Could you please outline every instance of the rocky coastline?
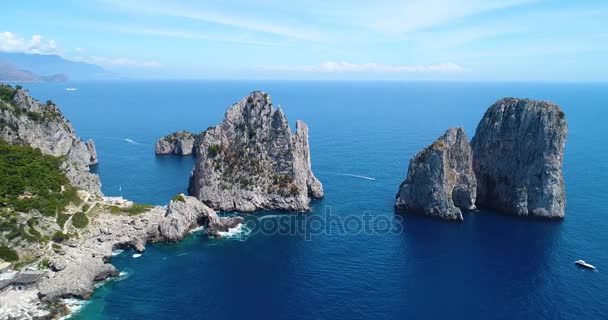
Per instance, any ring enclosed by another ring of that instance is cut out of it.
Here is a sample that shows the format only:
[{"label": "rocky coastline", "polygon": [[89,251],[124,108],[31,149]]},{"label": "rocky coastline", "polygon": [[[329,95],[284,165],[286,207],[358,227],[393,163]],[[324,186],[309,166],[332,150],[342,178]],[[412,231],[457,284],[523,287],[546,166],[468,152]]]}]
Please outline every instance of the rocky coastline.
[{"label": "rocky coastline", "polygon": [[[119,273],[111,263],[112,251],[121,248],[131,248],[138,252],[143,252],[147,242],[173,242],[182,240],[193,229],[201,227],[209,237],[220,238],[222,233],[243,223],[243,217],[221,217],[213,210],[197,199],[183,194],[176,195],[167,206],[153,206],[138,205],[118,197],[103,197],[98,176],[89,172],[89,167],[98,163],[97,153],[93,140],[84,141],[77,137],[70,123],[65,119],[56,105],[50,101],[43,105],[30,97],[27,91],[20,87],[0,86],[0,139],[9,144],[38,149],[43,154],[64,159],[56,169],[65,174],[66,182],[77,188],[77,200],[73,199],[61,212],[18,212],[13,208],[6,208],[3,212],[11,217],[12,240],[1,239],[0,245],[11,245],[10,249],[20,260],[15,262],[16,278],[31,278],[34,283],[20,290],[7,289],[13,280],[0,280],[0,319],[50,319],[65,315],[68,310],[61,301],[67,298],[88,299],[95,289],[95,284]],[[2,230],[0,236],[6,236],[7,231]],[[41,155],[36,161],[43,161]],[[66,184],[60,190],[67,190]]]},{"label": "rocky coastline", "polygon": [[106,200],[93,197],[88,192],[81,195],[88,200],[84,204],[91,208],[87,215],[90,221],[87,227],[81,230],[73,230],[69,233],[78,235],[61,241],[54,241],[47,252],[40,258],[48,264],[43,277],[32,287],[24,290],[6,291],[0,293],[5,300],[14,302],[6,305],[0,304],[0,319],[17,319],[30,317],[35,314],[38,319],[48,319],[65,314],[66,310],[60,301],[67,298],[88,299],[95,289],[95,284],[112,277],[119,276],[119,272],[111,263],[112,251],[119,249],[131,248],[140,253],[144,252],[147,242],[174,242],[182,240],[192,230],[201,226],[208,237],[219,238],[221,232],[236,227],[245,221],[240,217],[221,217],[214,211],[195,198],[181,194],[174,197],[167,206],[155,206],[138,215],[116,213],[115,206]]},{"label": "rocky coastline", "polygon": [[63,115],[57,105],[50,100],[43,104],[30,96],[28,91],[19,86],[14,88],[2,85],[0,89],[5,95],[0,102],[0,139],[12,144],[25,145],[40,149],[45,154],[65,157],[65,163],[63,168],[71,182],[75,186],[101,196],[101,183],[97,174],[90,173],[89,167],[98,164],[97,154],[93,140],[84,141],[77,136],[71,124]]}]

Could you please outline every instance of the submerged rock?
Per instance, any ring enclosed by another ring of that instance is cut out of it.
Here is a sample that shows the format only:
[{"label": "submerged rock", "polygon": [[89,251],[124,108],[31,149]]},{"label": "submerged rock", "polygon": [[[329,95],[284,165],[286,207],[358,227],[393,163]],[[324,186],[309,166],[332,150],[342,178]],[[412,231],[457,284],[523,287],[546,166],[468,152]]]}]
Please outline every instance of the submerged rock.
[{"label": "submerged rock", "polygon": [[69,180],[75,186],[96,194],[101,194],[101,184],[98,176],[89,172],[89,166],[97,164],[97,156],[94,144],[92,140],[87,143],[77,137],[71,124],[66,120],[57,106],[50,100],[45,104],[41,104],[35,99],[29,96],[28,91],[21,88],[13,89],[7,86],[1,86],[1,90],[11,93],[9,98],[0,99],[0,138],[11,144],[26,145],[40,149],[42,153],[54,156],[65,156],[66,160],[63,168],[66,172]]},{"label": "submerged rock", "polygon": [[250,212],[262,209],[272,209],[292,211],[306,211],[310,209],[310,198],[320,198],[324,195],[321,183],[316,179],[311,170],[307,125],[301,121],[296,121],[296,134],[292,132],[286,117],[281,109],[274,108],[268,95],[257,90],[228,109],[223,120],[218,126],[207,129],[196,142],[197,160],[190,179],[189,193],[216,210]]},{"label": "submerged rock", "polygon": [[471,143],[474,155],[474,170],[478,181],[477,196],[477,206],[491,208],[515,215],[554,218],[563,218],[565,214],[565,190],[562,171],[563,156],[568,127],[564,114],[559,106],[550,102],[525,99],[505,98],[494,103],[486,112],[478,126]]},{"label": "submerged rock", "polygon": [[463,221],[462,211],[475,210],[476,182],[472,167],[472,151],[462,128],[451,128],[435,142],[418,153],[410,161],[407,178],[401,185],[396,198],[395,209],[401,212],[410,212],[443,218],[449,220]]},{"label": "submerged rock", "polygon": [[197,135],[195,135],[187,131],[178,131],[162,138],[157,141],[155,147],[155,151],[156,155],[165,155],[169,154],[184,155],[191,155],[195,150],[195,140],[197,139]]}]

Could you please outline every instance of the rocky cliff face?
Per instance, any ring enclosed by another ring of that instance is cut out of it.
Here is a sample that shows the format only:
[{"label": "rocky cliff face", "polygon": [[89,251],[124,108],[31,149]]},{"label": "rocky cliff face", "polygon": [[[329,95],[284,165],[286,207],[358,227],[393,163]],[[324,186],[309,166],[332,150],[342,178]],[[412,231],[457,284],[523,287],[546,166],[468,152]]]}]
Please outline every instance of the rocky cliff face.
[{"label": "rocky cliff face", "polygon": [[478,126],[471,143],[474,156],[473,164],[478,183],[477,200],[478,206],[493,208],[508,213],[525,216],[536,216],[550,218],[563,218],[565,213],[565,191],[562,170],[563,155],[568,128],[565,117],[559,106],[549,102],[524,99],[506,98],[496,102],[488,109]]},{"label": "rocky cliff face", "polygon": [[434,216],[450,220],[463,221],[462,211],[475,210],[476,182],[472,167],[472,151],[462,128],[451,128],[435,142],[418,153],[410,161],[407,178],[401,185],[396,199],[395,210],[403,212],[411,212]]},{"label": "rocky cliff face", "polygon": [[165,155],[169,154],[182,155],[190,155],[196,152],[195,141],[199,135],[195,135],[187,131],[178,131],[162,138],[157,141],[155,147],[155,151],[156,155]]},{"label": "rocky cliff face", "polygon": [[308,141],[308,126],[303,122],[297,121],[295,135],[291,130],[288,122],[282,110],[274,108],[267,93],[257,91],[227,109],[224,120],[217,126],[204,131],[197,143],[197,159],[190,181],[189,192],[216,210],[250,212],[262,209],[272,209],[292,211],[306,211],[310,209],[310,198],[323,198],[322,184],[316,179],[311,170],[310,155]]},{"label": "rocky cliff face", "polygon": [[65,119],[57,106],[50,101],[45,104],[40,103],[29,95],[27,91],[21,88],[13,89],[3,85],[0,89],[3,93],[0,100],[0,138],[12,144],[27,145],[40,149],[43,153],[55,156],[66,156],[65,168],[68,177],[73,185],[96,194],[101,194],[101,185],[98,176],[89,172],[89,166],[98,163],[95,146],[92,140],[87,143],[77,137],[71,124]]},{"label": "rocky cliff face", "polygon": [[120,215],[103,212],[98,213],[77,239],[66,240],[56,250],[56,254],[51,255],[50,260],[53,272],[48,273],[38,286],[39,294],[44,300],[51,301],[57,298],[65,298],[74,297],[87,299],[92,294],[95,282],[103,280],[109,277],[118,275],[118,270],[106,261],[111,257],[112,251],[118,248],[131,247],[138,251],[143,253],[147,241],[179,241],[194,228],[202,225],[209,236],[219,236],[219,231],[234,227],[243,221],[241,217],[231,218],[218,217],[216,212],[212,210],[195,198],[182,195],[178,195],[165,207],[156,207],[137,216]]}]

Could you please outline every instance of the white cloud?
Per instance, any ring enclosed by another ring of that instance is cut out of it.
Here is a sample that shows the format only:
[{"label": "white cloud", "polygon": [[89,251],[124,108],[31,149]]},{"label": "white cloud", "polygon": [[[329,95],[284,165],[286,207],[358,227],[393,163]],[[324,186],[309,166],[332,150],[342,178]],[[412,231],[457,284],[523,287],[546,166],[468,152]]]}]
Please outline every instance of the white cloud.
[{"label": "white cloud", "polygon": [[[67,55],[61,51],[55,40],[46,40],[40,35],[34,35],[29,39],[23,38],[11,32],[0,32],[0,52],[14,52],[32,54],[56,54],[67,60],[86,62],[110,68],[115,67],[138,67],[147,68],[160,66],[159,62],[152,60],[140,60],[122,57],[118,58],[97,56],[75,56]],[[74,51],[81,54],[85,49],[78,47]]]},{"label": "white cloud", "polygon": [[[198,6],[184,6],[171,1],[140,1],[134,0],[130,1],[108,0],[103,0],[104,3],[111,5],[119,9],[137,13],[152,14],[199,21],[250,31],[266,33],[293,39],[318,41],[323,37],[322,33],[313,31],[302,25],[296,26],[281,22],[274,19],[257,19],[252,17],[257,16],[250,14],[244,15],[233,12],[225,13],[213,7],[212,3],[198,2]],[[257,17],[262,12],[258,12]]]},{"label": "white cloud", "polygon": [[355,21],[356,24],[382,32],[392,34],[404,34],[447,24],[468,17],[488,12],[522,5],[537,1],[538,0],[414,0],[410,1],[396,0],[387,0],[381,5],[374,3],[369,6],[350,6],[341,13],[350,16],[350,21]]},{"label": "white cloud", "polygon": [[469,70],[451,62],[426,65],[389,65],[373,63],[369,63],[359,64],[347,62],[334,62],[330,61],[315,65],[298,65],[290,66],[268,67],[263,67],[260,69],[275,71],[291,71],[317,73],[451,73],[464,72]]},{"label": "white cloud", "polygon": [[22,38],[10,32],[6,31],[4,32],[0,32],[0,51],[9,52],[18,52],[36,54],[58,54],[58,46],[54,40],[46,40],[40,35],[34,35],[29,39]]}]

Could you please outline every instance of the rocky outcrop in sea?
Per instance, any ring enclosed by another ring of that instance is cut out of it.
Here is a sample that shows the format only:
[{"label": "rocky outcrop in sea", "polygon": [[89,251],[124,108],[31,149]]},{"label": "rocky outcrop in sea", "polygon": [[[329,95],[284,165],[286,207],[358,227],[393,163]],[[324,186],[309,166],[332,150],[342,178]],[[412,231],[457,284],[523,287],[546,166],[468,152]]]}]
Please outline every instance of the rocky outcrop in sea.
[{"label": "rocky outcrop in sea", "polygon": [[471,143],[474,155],[473,164],[478,183],[477,194],[477,202],[480,207],[492,208],[506,213],[523,216],[532,216],[548,218],[564,218],[566,199],[562,168],[565,144],[568,128],[564,113],[559,106],[551,102],[512,98],[505,98],[496,102],[487,110],[477,128],[476,133]]},{"label": "rocky outcrop in sea", "polygon": [[475,210],[476,186],[476,181],[472,166],[472,152],[463,128],[451,128],[437,140],[414,156],[410,161],[407,178],[401,185],[396,198],[395,209],[401,212],[410,212],[439,217],[444,219],[462,221],[463,219],[462,211]]},{"label": "rocky outcrop in sea", "polygon": [[155,145],[155,151],[156,155],[165,155],[169,154],[182,155],[190,155],[196,152],[196,148],[195,141],[199,136],[186,131],[178,131],[162,138],[157,141]]},{"label": "rocky outcrop in sea", "polygon": [[515,215],[549,218],[563,218],[565,214],[565,191],[562,169],[564,150],[568,127],[563,111],[554,103],[526,99],[506,98],[498,101],[489,107],[479,124],[469,147],[462,128],[450,129],[434,143],[417,154],[410,162],[407,179],[400,186],[395,206],[396,211],[416,212],[452,220],[463,220],[461,211],[474,209],[475,205],[480,208],[488,208]]},{"label": "rocky outcrop in sea", "polygon": [[256,91],[230,107],[227,111],[224,119],[218,126],[207,129],[197,141],[196,163],[190,179],[189,193],[216,210],[229,211],[251,212],[262,209],[272,209],[290,211],[306,211],[310,209],[311,198],[320,198],[324,195],[322,186],[311,171],[310,153],[308,141],[308,126],[302,121],[296,121],[296,133],[292,132],[287,119],[281,108],[274,108],[269,96],[265,92]]},{"label": "rocky outcrop in sea", "polygon": [[93,165],[98,163],[94,142],[90,140],[86,143],[81,139],[77,137],[71,124],[64,117],[58,107],[50,100],[43,104],[30,96],[28,91],[19,87],[15,89],[4,85],[0,89],[4,92],[0,101],[0,138],[11,144],[27,145],[40,149],[42,153],[54,156],[65,156],[66,160],[63,166],[71,183],[76,187],[83,189],[95,194],[101,194],[101,184],[97,175],[89,172],[89,166]]}]

